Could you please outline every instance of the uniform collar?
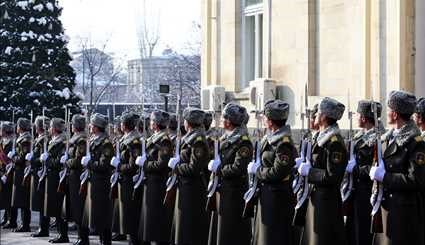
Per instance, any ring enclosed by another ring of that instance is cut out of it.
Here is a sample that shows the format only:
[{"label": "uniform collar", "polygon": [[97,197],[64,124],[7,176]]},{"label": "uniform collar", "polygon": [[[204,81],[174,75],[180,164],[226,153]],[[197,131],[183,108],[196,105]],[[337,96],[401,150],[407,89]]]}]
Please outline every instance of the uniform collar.
[{"label": "uniform collar", "polygon": [[317,137],[317,144],[321,147],[327,143],[332,137],[338,134],[340,134],[340,130],[338,124],[336,123],[332,125],[327,127],[325,130],[319,132],[319,134]]},{"label": "uniform collar", "polygon": [[185,135],[181,140],[187,144],[191,144],[200,134],[203,134],[204,130],[203,128],[197,128],[195,129],[194,129],[190,132]]},{"label": "uniform collar", "polygon": [[267,140],[269,144],[273,145],[277,142],[279,141],[284,137],[290,137],[291,135],[291,129],[289,125],[285,125],[275,132],[271,133],[267,135]]}]

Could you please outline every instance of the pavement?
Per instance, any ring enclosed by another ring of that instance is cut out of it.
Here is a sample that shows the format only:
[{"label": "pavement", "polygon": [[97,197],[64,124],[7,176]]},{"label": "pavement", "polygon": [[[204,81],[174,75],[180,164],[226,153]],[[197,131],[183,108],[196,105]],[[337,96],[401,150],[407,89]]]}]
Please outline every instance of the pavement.
[{"label": "pavement", "polygon": [[[29,235],[38,229],[38,213],[32,212],[31,231],[33,232],[25,233],[15,233],[10,230],[6,229],[0,229],[0,245],[41,245],[52,244],[47,241],[57,236],[56,228],[50,229],[50,237],[46,238],[33,238]],[[69,231],[70,243],[63,243],[66,244],[71,244],[77,240],[77,235],[76,231]],[[100,244],[99,239],[98,241],[98,236],[90,236],[90,244],[96,245]],[[122,242],[113,242],[113,244],[121,245],[128,244],[128,241]],[[3,216],[3,212],[0,212],[1,217]],[[20,220],[20,217],[18,217],[18,224]]]}]

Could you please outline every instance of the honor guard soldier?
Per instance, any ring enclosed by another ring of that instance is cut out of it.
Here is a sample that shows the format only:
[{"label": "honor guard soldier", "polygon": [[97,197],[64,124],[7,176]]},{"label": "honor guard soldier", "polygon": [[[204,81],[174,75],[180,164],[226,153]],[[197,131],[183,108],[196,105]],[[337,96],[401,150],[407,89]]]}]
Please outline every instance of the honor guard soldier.
[{"label": "honor guard soldier", "polygon": [[56,217],[58,236],[55,238],[48,241],[52,243],[65,243],[69,242],[68,233],[68,225],[65,219],[62,218],[62,212],[64,197],[63,193],[58,192],[59,180],[59,173],[62,167],[60,160],[65,151],[66,140],[65,131],[65,120],[58,118],[53,118],[50,122],[49,132],[51,136],[47,151],[40,155],[40,161],[44,164],[47,171],[44,183],[45,187],[44,214],[48,217]]},{"label": "honor guard soldier", "polygon": [[[363,100],[358,102],[357,113],[357,123],[360,130],[353,138],[351,144],[353,144],[353,154],[350,159],[346,168],[346,172],[352,175],[352,189],[351,196],[352,208],[351,219],[352,225],[349,230],[348,235],[352,241],[349,243],[355,245],[372,244],[372,235],[370,231],[371,217],[372,208],[369,201],[370,199],[372,187],[372,182],[369,176],[370,168],[372,167],[376,145],[376,132],[373,108],[373,103],[376,103],[377,113],[377,117],[380,118],[381,116],[382,107],[380,103],[368,100]],[[384,130],[383,126],[378,129],[382,134]]]},{"label": "honor guard soldier", "polygon": [[7,156],[8,153],[12,151],[15,131],[15,127],[13,123],[5,121],[1,123],[1,133],[2,137],[1,142],[1,150],[0,155],[1,167],[1,184],[2,186],[0,204],[0,209],[5,210],[2,222],[1,223],[3,229],[13,229],[17,228],[17,212],[16,208],[12,208],[11,205],[13,182],[13,165],[10,160]]},{"label": "honor guard soldier", "polygon": [[84,206],[85,194],[80,192],[80,184],[81,182],[80,177],[83,172],[83,169],[81,165],[81,160],[86,154],[87,133],[86,132],[86,120],[84,116],[80,115],[74,115],[72,118],[72,129],[73,135],[69,141],[69,148],[66,163],[69,170],[69,175],[68,179],[69,185],[69,193],[71,218],[77,226],[78,240],[73,244],[78,245],[89,245],[89,228],[82,226],[82,218]]},{"label": "honor guard soldier", "polygon": [[101,244],[106,245],[110,245],[111,243],[112,202],[110,197],[111,187],[110,179],[112,169],[110,165],[110,162],[114,154],[114,150],[106,132],[108,124],[107,118],[103,115],[96,113],[90,118],[90,134],[91,132],[89,152],[82,158],[81,163],[83,167],[89,169],[90,177],[88,184],[82,223],[86,227],[93,227],[95,232],[100,235]]},{"label": "honor guard soldier", "polygon": [[141,151],[140,133],[136,128],[140,117],[133,113],[126,113],[121,118],[121,129],[124,134],[119,143],[119,155],[112,158],[111,165],[112,166],[119,171],[120,177],[118,183],[118,196],[117,200],[119,204],[120,216],[120,234],[128,234],[130,237],[130,244],[139,244],[138,236],[137,235],[141,201],[141,197],[133,195],[133,177],[137,172],[137,166],[135,163],[136,158],[140,155]]},{"label": "honor guard soldier", "polygon": [[37,137],[34,142],[32,151],[26,155],[26,160],[30,163],[31,167],[31,210],[39,213],[39,227],[37,232],[30,235],[33,237],[49,237],[49,230],[50,218],[44,214],[44,203],[45,189],[44,182],[42,183],[39,182],[39,175],[40,171],[43,171],[43,164],[40,159],[41,154],[44,152],[44,145],[46,145],[46,151],[49,140],[49,135],[47,130],[50,124],[50,119],[42,116],[38,116],[35,120],[35,129]]},{"label": "honor guard soldier", "polygon": [[343,137],[341,135],[337,122],[342,116],[346,107],[339,102],[326,96],[319,104],[316,120],[319,127],[319,133],[313,143],[310,156],[305,157],[312,160],[301,163],[298,172],[307,179],[310,185],[310,195],[307,205],[306,222],[302,238],[302,244],[309,245],[322,245],[326,244],[345,245],[346,241],[343,216],[342,211],[342,202],[340,192],[340,185],[344,176],[347,163],[347,152]]},{"label": "honor guard soldier", "polygon": [[178,179],[174,213],[174,228],[172,236],[172,240],[173,244],[182,244],[203,245],[207,244],[208,232],[208,218],[205,210],[206,196],[206,185],[203,183],[202,174],[208,163],[209,157],[209,151],[203,126],[204,118],[204,112],[199,109],[189,107],[185,109],[183,115],[185,131],[187,132],[181,140],[181,144],[179,148],[179,155],[170,159],[169,166]]},{"label": "honor guard soldier", "polygon": [[411,117],[415,111],[416,103],[416,97],[412,94],[402,91],[391,91],[388,97],[387,106],[387,123],[393,128],[382,136],[383,141],[382,150],[382,156],[378,165],[371,168],[370,175],[371,179],[378,183],[378,189],[382,188],[383,194],[380,211],[382,216],[383,233],[375,234],[374,243],[380,245],[424,244],[424,218],[423,199],[422,194],[424,189],[425,175],[425,144],[421,136],[421,132],[414,122]]},{"label": "honor guard soldier", "polygon": [[24,171],[26,167],[26,162],[25,158],[26,154],[31,151],[31,144],[32,138],[31,131],[32,123],[30,120],[23,118],[19,118],[17,122],[17,131],[18,137],[16,140],[16,150],[12,149],[12,150],[8,155],[12,160],[14,164],[13,190],[12,195],[12,208],[21,210],[21,218],[22,222],[21,226],[16,229],[15,232],[30,232],[31,213],[30,208],[30,190],[29,186],[23,184],[24,176]]},{"label": "honor guard soldier", "polygon": [[255,174],[256,178],[260,181],[258,207],[256,217],[254,244],[260,245],[275,244],[293,244],[293,229],[291,225],[294,205],[294,197],[291,186],[291,171],[295,164],[295,160],[297,153],[292,138],[290,126],[286,124],[289,114],[289,104],[281,100],[270,100],[264,106],[264,123],[269,133],[263,139],[261,143],[261,163],[259,166],[257,161],[251,162],[248,167],[248,174]]},{"label": "honor guard soldier", "polygon": [[143,202],[139,228],[140,239],[146,244],[164,245],[169,244],[172,219],[172,208],[163,205],[163,201],[165,196],[165,189],[167,178],[169,174],[168,161],[173,155],[173,143],[169,137],[167,129],[170,117],[167,112],[157,110],[152,112],[150,116],[150,128],[153,133],[153,135],[147,139],[145,154],[137,158],[136,163],[143,170],[145,178],[143,185],[144,191]]},{"label": "honor guard soldier", "polygon": [[175,114],[171,114],[170,116],[170,120],[169,125],[168,127],[170,140],[174,143],[175,140],[177,135],[177,126],[178,128],[177,116]]},{"label": "honor guard soldier", "polygon": [[[225,134],[220,138],[219,143],[218,157],[215,159],[214,140],[212,145],[213,149],[213,160],[209,162],[208,169],[213,173],[213,177],[218,176],[217,203],[212,205],[217,205],[216,212],[211,214],[217,216],[217,222],[211,218],[210,228],[209,241],[209,245],[226,245],[235,244],[246,245],[250,244],[251,237],[250,235],[251,231],[250,220],[242,217],[244,206],[244,201],[243,196],[248,187],[247,166],[252,159],[253,149],[252,144],[246,130],[244,128],[244,124],[247,112],[245,108],[235,104],[228,104],[224,109],[222,117]],[[218,138],[218,135],[213,136]]]},{"label": "honor guard soldier", "polygon": [[425,98],[420,98],[417,103],[416,110],[414,116],[414,118],[415,122],[421,131],[421,135],[425,140]]},{"label": "honor guard soldier", "polygon": [[214,141],[215,133],[215,128],[211,128],[211,126],[213,119],[213,114],[210,112],[205,112],[204,123],[205,132],[207,141],[209,146],[210,154],[210,159],[213,159],[214,157]]}]

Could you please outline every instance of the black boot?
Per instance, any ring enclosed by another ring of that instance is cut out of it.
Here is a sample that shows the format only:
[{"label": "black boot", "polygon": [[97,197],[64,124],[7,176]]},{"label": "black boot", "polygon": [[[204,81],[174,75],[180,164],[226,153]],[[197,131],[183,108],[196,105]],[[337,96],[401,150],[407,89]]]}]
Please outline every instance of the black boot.
[{"label": "black boot", "polygon": [[13,229],[17,228],[17,209],[12,207],[11,209],[10,207],[10,214],[8,223],[3,226],[3,229]]},{"label": "black boot", "polygon": [[4,212],[2,219],[0,223],[1,228],[2,227],[7,224],[9,215],[9,211],[7,208]]},{"label": "black boot", "polygon": [[78,245],[88,245],[89,243],[89,229],[85,227],[81,227],[83,226],[77,224],[78,237],[79,237],[78,241],[73,244]]},{"label": "black boot", "polygon": [[22,224],[19,228],[14,231],[17,232],[29,232],[31,231],[30,227],[31,219],[31,211],[28,209],[21,209],[21,214]]},{"label": "black boot", "polygon": [[114,233],[112,236],[112,241],[123,241],[127,240],[127,239],[126,235],[121,234],[117,233]]},{"label": "black boot", "polygon": [[40,211],[39,216],[39,227],[40,227],[36,233],[31,234],[32,237],[49,237],[49,225],[50,221],[49,217],[45,217]]},{"label": "black boot", "polygon": [[69,239],[68,237],[64,237],[64,236],[59,235],[55,238],[48,241],[51,243],[69,243]]},{"label": "black boot", "polygon": [[68,225],[66,221],[60,217],[56,217],[56,223],[59,236],[54,239],[49,240],[50,243],[67,243],[69,242],[68,233]]},{"label": "black boot", "polygon": [[112,235],[110,230],[108,229],[102,232],[102,243],[100,244],[105,245],[111,245],[111,237]]}]

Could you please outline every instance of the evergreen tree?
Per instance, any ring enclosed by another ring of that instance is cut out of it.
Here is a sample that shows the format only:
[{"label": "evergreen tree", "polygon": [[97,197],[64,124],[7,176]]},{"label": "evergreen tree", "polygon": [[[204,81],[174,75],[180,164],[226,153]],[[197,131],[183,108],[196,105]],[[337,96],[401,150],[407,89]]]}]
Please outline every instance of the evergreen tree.
[{"label": "evergreen tree", "polygon": [[11,33],[8,46],[1,45],[0,50],[2,54],[2,62],[11,75],[1,81],[6,92],[4,98],[1,93],[0,101],[6,101],[0,111],[0,118],[4,120],[10,119],[13,109],[17,117],[22,116],[28,116],[32,109],[37,115],[41,113],[43,106],[47,109],[47,115],[63,117],[65,104],[75,113],[79,110],[78,103],[80,99],[73,91],[75,84],[75,74],[70,64],[71,59],[67,47],[67,41],[62,24],[59,18],[61,11],[56,0],[25,0],[5,1],[10,3],[8,12],[10,24],[6,21],[0,25],[0,34],[3,29]]}]

